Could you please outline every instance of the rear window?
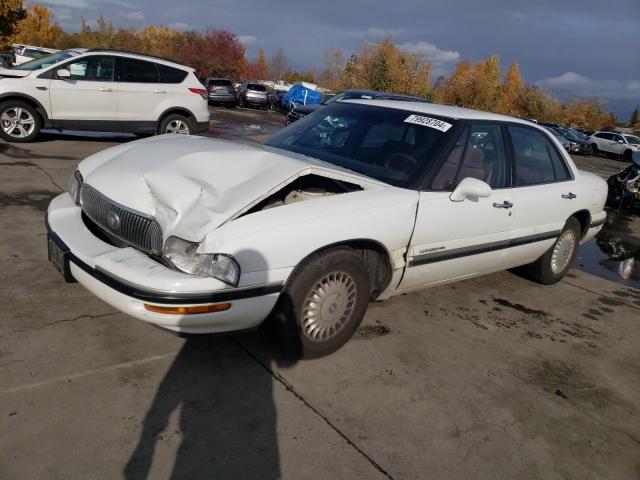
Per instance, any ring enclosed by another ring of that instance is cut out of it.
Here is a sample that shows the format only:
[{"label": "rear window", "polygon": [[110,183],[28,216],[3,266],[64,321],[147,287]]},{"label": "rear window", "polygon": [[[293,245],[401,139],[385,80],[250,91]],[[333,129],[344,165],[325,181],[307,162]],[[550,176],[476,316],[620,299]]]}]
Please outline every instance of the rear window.
[{"label": "rear window", "polygon": [[159,83],[159,74],[155,63],[125,58],[120,58],[122,72],[120,81],[124,82],[139,83]]},{"label": "rear window", "polygon": [[173,84],[177,84],[182,82],[186,77],[188,72],[183,70],[171,67],[161,64],[156,64],[158,68],[160,76],[160,83]]},{"label": "rear window", "polygon": [[220,79],[212,79],[214,80],[210,80],[207,82],[208,86],[217,86],[228,87],[232,87],[232,84],[230,80]]},{"label": "rear window", "polygon": [[266,91],[266,87],[264,85],[256,84],[248,84],[247,87],[247,89],[257,91],[261,91],[265,92]]}]

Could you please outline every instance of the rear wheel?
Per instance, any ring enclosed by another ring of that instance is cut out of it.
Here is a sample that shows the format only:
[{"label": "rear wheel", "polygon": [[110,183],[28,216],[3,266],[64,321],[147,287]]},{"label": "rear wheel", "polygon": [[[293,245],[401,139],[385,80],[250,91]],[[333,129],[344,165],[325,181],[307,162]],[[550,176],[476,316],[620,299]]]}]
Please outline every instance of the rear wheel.
[{"label": "rear wheel", "polygon": [[307,358],[315,358],[327,355],[339,349],[349,340],[360,324],[367,309],[370,295],[370,276],[361,256],[352,249],[344,247],[331,249],[312,255],[301,263],[293,273],[280,297],[273,316],[277,326],[279,335],[287,348],[298,357]]},{"label": "rear wheel", "polygon": [[196,129],[193,120],[181,114],[169,114],[161,122],[159,128],[159,134],[168,134],[191,135],[196,134]]},{"label": "rear wheel", "polygon": [[24,102],[15,100],[11,100],[0,104],[0,136],[4,139],[9,142],[25,143],[33,140],[38,136],[41,126],[40,118],[32,106]]},{"label": "rear wheel", "polygon": [[562,231],[554,243],[544,255],[534,262],[524,267],[522,272],[529,278],[539,283],[548,285],[557,283],[563,278],[570,268],[578,250],[581,233],[581,226],[579,222],[575,217],[571,217],[567,221]]}]

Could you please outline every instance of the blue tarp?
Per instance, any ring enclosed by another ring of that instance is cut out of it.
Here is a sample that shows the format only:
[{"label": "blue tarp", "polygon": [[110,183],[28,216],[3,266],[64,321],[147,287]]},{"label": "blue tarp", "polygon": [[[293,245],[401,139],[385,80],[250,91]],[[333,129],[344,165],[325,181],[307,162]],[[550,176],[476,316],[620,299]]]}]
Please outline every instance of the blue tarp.
[{"label": "blue tarp", "polygon": [[284,94],[282,98],[282,106],[285,108],[289,107],[292,103],[296,105],[319,104],[321,100],[321,94],[314,90],[307,88],[300,83],[296,83],[291,87],[289,91]]}]

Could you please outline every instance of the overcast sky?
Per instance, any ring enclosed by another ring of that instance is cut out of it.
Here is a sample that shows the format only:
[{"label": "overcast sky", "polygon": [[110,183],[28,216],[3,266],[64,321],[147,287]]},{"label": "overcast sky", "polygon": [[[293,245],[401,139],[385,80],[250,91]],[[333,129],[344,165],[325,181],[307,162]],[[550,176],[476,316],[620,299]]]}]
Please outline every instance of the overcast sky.
[{"label": "overcast sky", "polygon": [[79,30],[80,16],[92,21],[101,14],[117,26],[140,27],[147,24],[165,25],[175,28],[201,30],[210,26],[230,30],[239,36],[251,59],[261,47],[269,56],[282,46],[292,67],[299,69],[322,68],[322,54],[328,48],[340,48],[348,55],[366,41],[374,41],[389,35],[406,50],[418,53],[433,61],[435,73],[450,73],[456,62],[464,58],[479,60],[494,54],[499,54],[503,70],[512,62],[518,62],[525,80],[543,87],[562,99],[572,96],[599,97],[607,101],[610,109],[625,122],[635,106],[640,104],[640,0],[405,0],[385,1],[327,0],[312,2],[305,0],[182,0],[139,0],[134,3],[121,0],[48,0],[39,2],[51,7],[63,28],[70,31]]}]

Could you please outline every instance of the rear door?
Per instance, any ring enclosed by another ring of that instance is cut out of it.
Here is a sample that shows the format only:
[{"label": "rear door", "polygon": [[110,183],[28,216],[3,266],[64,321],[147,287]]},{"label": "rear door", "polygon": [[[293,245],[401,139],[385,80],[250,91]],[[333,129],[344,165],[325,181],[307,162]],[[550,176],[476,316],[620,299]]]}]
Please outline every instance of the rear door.
[{"label": "rear door", "polygon": [[102,122],[112,122],[116,120],[117,112],[117,93],[114,81],[114,72],[115,60],[113,56],[99,55],[92,55],[83,57],[69,62],[55,70],[64,68],[70,71],[72,77],[64,79],[59,79],[54,72],[50,85],[49,95],[51,104],[52,120],[87,122],[85,121]]},{"label": "rear door", "polygon": [[513,160],[514,204],[518,207],[514,209],[512,247],[505,251],[506,263],[509,267],[529,263],[540,257],[553,243],[560,233],[566,221],[577,209],[576,204],[577,192],[575,180],[561,152],[543,131],[523,125],[509,125],[507,129],[512,149]]},{"label": "rear door", "polygon": [[167,86],[160,83],[160,73],[156,63],[152,62],[125,57],[118,57],[117,83],[118,93],[118,122],[138,122],[143,121],[147,122],[156,121],[159,115],[159,107],[164,101],[168,94]]},{"label": "rear door", "polygon": [[[510,185],[511,178],[503,127],[497,123],[478,122],[469,125],[460,133],[443,164],[433,178],[429,190],[421,191],[414,233],[411,239],[406,271],[400,286],[401,291],[501,270],[505,267],[504,252],[510,241],[515,204]],[[469,198],[460,202],[450,200],[450,194],[459,182],[468,177],[479,179],[489,184],[492,188],[491,196],[482,198]]]}]

